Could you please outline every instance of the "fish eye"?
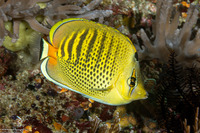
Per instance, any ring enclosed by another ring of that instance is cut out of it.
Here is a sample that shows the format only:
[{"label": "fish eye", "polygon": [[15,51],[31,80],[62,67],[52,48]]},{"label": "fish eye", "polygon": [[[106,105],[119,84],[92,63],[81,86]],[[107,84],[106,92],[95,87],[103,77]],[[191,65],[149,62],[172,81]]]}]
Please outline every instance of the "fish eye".
[{"label": "fish eye", "polygon": [[132,75],[128,80],[128,84],[130,87],[134,87],[135,86],[136,78],[136,73],[134,68],[133,71]]},{"label": "fish eye", "polygon": [[135,77],[131,77],[130,80],[131,78],[129,86],[132,87],[136,86],[135,85],[135,81],[136,81]]},{"label": "fish eye", "polygon": [[138,61],[138,53],[136,51],[135,54],[136,61]]},{"label": "fish eye", "polygon": [[134,87],[135,86],[136,78],[135,77],[132,77],[128,78],[128,84],[130,87]]}]

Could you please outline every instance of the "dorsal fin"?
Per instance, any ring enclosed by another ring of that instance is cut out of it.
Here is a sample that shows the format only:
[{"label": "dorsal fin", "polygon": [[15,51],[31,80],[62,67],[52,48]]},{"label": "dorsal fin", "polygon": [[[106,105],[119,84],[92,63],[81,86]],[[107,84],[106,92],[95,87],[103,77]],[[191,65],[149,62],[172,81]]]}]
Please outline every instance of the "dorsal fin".
[{"label": "dorsal fin", "polygon": [[67,18],[69,19],[65,19],[58,22],[51,28],[49,35],[50,39],[50,43],[53,44],[52,41],[53,43],[53,38],[56,31],[59,27],[66,23],[73,21],[89,21],[89,20],[78,18]]}]

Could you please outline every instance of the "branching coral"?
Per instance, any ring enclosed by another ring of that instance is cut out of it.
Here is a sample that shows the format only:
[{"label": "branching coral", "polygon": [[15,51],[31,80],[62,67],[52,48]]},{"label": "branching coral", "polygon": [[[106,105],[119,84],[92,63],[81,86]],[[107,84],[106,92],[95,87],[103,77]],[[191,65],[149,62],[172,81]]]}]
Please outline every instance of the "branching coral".
[{"label": "branching coral", "polygon": [[[172,0],[165,0],[161,1],[161,0],[157,2],[157,9],[156,18],[153,24],[152,29],[153,34],[149,33],[153,36],[148,37],[146,32],[142,28],[140,32],[142,34],[140,35],[144,45],[141,49],[140,45],[136,46],[139,54],[139,56],[142,60],[147,59],[157,58],[166,63],[168,60],[170,54],[170,50],[174,50],[177,55],[177,56],[176,60],[181,62],[187,66],[189,66],[195,63],[196,65],[200,65],[199,63],[200,59],[200,44],[199,46],[200,38],[200,29],[196,27],[195,26],[196,23],[198,18],[198,12],[199,14],[198,8],[200,7],[191,4],[191,6],[188,11],[186,21],[183,25],[182,28],[179,28],[179,22],[180,12],[176,10],[175,9],[172,4]],[[195,33],[196,31],[196,35],[195,37],[191,37],[192,33]]]},{"label": "branching coral", "polygon": [[[4,40],[5,36],[9,36],[12,40],[14,43],[19,37],[19,26],[21,21],[23,20],[27,22],[33,30],[40,32],[40,33],[48,35],[50,27],[58,21],[62,19],[68,18],[71,17],[76,17],[89,19],[93,19],[100,18],[99,22],[100,21],[102,22],[104,17],[108,17],[112,14],[112,10],[97,10],[96,8],[100,3],[103,0],[93,0],[89,3],[87,4],[80,0],[72,0],[74,1],[68,0],[11,0],[3,1],[5,0],[0,0],[0,13],[1,11],[0,20],[0,31],[1,29],[0,38],[0,46]],[[7,22],[8,21],[12,21],[12,27],[13,27],[11,31],[6,30],[5,26],[5,22]],[[43,20],[38,21],[36,17],[38,17],[41,16]]]},{"label": "branching coral", "polygon": [[[54,1],[47,3],[47,7],[44,10],[44,16],[47,16],[46,21],[51,24],[52,24],[61,19],[72,17],[80,18],[91,19],[100,18],[101,21],[104,18],[102,17],[107,17],[111,15],[112,13],[112,11],[110,10],[94,10],[100,3],[103,0],[94,0],[89,3],[81,8],[81,7],[77,5],[73,5],[73,3],[78,2],[80,3],[78,4],[82,4],[83,3],[79,0],[72,1],[70,0],[54,0]],[[51,21],[54,20],[54,22]]]},{"label": "branching coral", "polygon": [[[27,22],[31,25],[32,25],[29,20],[31,18],[35,18],[40,12],[41,11],[39,5],[35,4],[38,2],[47,2],[51,0],[10,0],[4,1],[6,0],[0,0],[0,13],[1,11],[0,20],[0,31],[1,29],[0,38],[0,45],[1,45],[5,36],[10,36],[15,42],[19,35],[19,25],[21,20],[27,20]],[[6,21],[13,21],[13,33],[12,33],[5,29],[4,22],[8,22]],[[44,31],[46,34],[50,30],[38,23],[37,26],[41,28],[40,31]]]}]

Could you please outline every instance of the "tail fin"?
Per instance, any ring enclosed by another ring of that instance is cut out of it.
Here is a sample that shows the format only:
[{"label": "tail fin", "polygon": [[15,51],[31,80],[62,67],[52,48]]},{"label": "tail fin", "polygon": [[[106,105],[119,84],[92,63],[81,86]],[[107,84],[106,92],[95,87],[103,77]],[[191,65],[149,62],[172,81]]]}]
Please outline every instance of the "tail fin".
[{"label": "tail fin", "polygon": [[44,39],[42,39],[42,49],[41,47],[42,51],[41,53],[40,60],[46,59],[44,58],[48,57],[49,45],[49,43]]}]

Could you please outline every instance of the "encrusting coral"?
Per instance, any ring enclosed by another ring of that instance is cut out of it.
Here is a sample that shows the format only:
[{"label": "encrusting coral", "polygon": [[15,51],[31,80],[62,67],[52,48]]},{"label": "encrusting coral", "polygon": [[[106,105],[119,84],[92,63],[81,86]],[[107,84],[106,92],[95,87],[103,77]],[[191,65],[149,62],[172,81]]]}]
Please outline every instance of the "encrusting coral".
[{"label": "encrusting coral", "polygon": [[[157,2],[157,9],[156,18],[152,26],[152,32],[150,37],[148,37],[146,32],[142,28],[140,31],[140,36],[143,42],[144,46],[139,47],[141,46],[140,45],[136,46],[138,51],[140,60],[143,60],[157,58],[164,62],[165,63],[167,63],[170,54],[170,50],[174,50],[177,55],[176,59],[180,62],[187,66],[191,66],[195,64],[195,65],[200,66],[200,44],[199,46],[200,38],[200,29],[196,26],[195,28],[195,25],[197,22],[199,11],[199,5],[195,5],[191,4],[189,9],[188,10],[187,17],[185,22],[182,27],[183,28],[179,28],[180,26],[179,21],[180,15],[180,11],[176,10],[174,6],[173,8],[172,0],[162,0],[158,1]],[[194,34],[196,34],[196,36],[192,38],[190,36]],[[137,40],[135,35],[133,35],[134,38]]]}]

